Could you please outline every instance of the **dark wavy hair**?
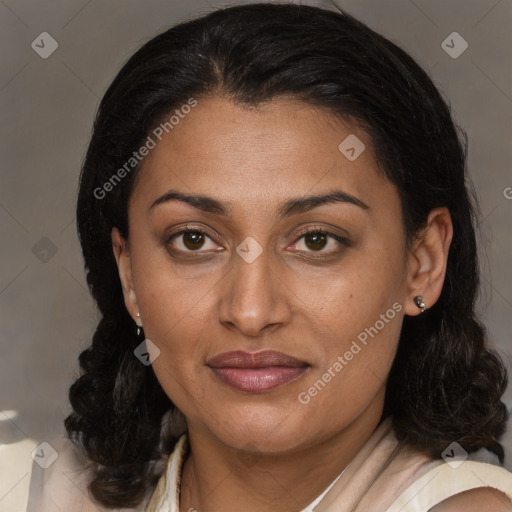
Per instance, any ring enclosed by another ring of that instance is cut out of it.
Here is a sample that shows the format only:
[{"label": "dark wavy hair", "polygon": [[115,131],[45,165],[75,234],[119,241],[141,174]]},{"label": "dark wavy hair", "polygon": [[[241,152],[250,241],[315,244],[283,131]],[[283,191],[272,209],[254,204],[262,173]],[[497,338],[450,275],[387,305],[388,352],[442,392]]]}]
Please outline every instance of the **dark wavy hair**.
[{"label": "dark wavy hair", "polygon": [[505,430],[508,412],[501,400],[508,376],[499,355],[487,348],[485,328],[475,315],[475,304],[479,283],[476,237],[478,206],[466,169],[466,140],[451,118],[450,109],[428,76],[407,53],[346,13],[302,5],[257,3],[220,9],[199,18],[175,26],[148,41],[125,63],[101,100],[81,174],[77,210],[77,223],[89,288],[102,315],[90,346],[79,355],[81,374],[70,388],[69,397],[73,410],[64,422],[69,437],[86,455],[93,471],[89,489],[94,499],[107,508],[137,506],[153,489],[162,471],[153,463],[171,452],[177,438],[162,442],[162,418],[176,408],[160,386],[151,366],[144,366],[133,354],[139,343],[134,323],[126,309],[111,240],[112,227],[117,227],[126,240],[129,233],[127,205],[139,164],[102,197],[97,191],[124,165],[165,117],[191,99],[217,94],[239,104],[254,106],[278,97],[291,97],[362,126],[369,136],[382,172],[398,189],[402,205],[404,229],[408,245],[418,235],[432,209],[443,206],[449,208],[454,228],[444,285],[439,300],[421,316],[404,318],[397,354],[388,379],[383,418],[392,415],[397,438],[437,458],[450,443],[457,440],[469,453],[484,447],[496,453],[503,463],[504,453],[499,441]]}]

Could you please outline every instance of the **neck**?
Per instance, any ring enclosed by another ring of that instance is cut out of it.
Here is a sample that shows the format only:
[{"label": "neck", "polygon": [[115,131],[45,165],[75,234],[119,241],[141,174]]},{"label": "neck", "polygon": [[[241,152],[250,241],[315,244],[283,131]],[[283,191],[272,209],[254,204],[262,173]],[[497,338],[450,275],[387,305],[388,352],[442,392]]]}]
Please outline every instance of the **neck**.
[{"label": "neck", "polygon": [[355,419],[334,435],[311,446],[282,454],[253,454],[237,452],[220,441],[208,430],[192,424],[188,426],[190,453],[184,464],[181,483],[180,512],[222,512],[240,510],[247,512],[274,512],[278,510],[300,512],[319,495],[345,468],[365,444],[377,427],[382,414],[383,392]]}]

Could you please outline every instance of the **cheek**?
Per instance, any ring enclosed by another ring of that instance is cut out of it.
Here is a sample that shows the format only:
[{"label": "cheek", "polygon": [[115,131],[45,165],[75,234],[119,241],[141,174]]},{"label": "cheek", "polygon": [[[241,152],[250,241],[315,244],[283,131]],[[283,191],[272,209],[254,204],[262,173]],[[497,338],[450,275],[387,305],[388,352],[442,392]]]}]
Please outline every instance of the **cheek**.
[{"label": "cheek", "polygon": [[[381,247],[355,251],[336,268],[328,272],[322,271],[307,280],[303,277],[299,287],[292,286],[301,297],[303,311],[317,327],[324,326],[324,331],[328,332],[333,339],[346,342],[373,325],[380,320],[381,315],[385,315],[386,331],[390,331],[388,320],[395,319],[397,306],[390,310],[393,304],[402,300],[405,283],[404,261],[397,251],[387,251]],[[382,322],[378,322],[378,327],[382,327]]]},{"label": "cheek", "polygon": [[145,289],[149,293],[143,294],[145,307],[149,312],[148,328],[144,330],[146,337],[154,341],[160,351],[159,357],[153,362],[153,370],[163,389],[176,406],[189,418],[194,418],[201,409],[197,404],[207,404],[208,402],[202,382],[204,375],[205,348],[211,328],[204,320],[209,316],[205,310],[209,308],[208,295],[197,283],[183,283],[179,280],[171,280],[162,278],[152,283],[148,281]]},{"label": "cheek", "polygon": [[316,286],[309,288],[304,313],[308,318],[308,323],[322,357],[318,359],[318,366],[314,368],[301,390],[304,394],[301,403],[308,402],[312,408],[334,407],[334,411],[340,411],[339,406],[343,406],[343,415],[353,408],[364,407],[385,383],[397,348],[402,322],[404,274],[402,269],[404,264],[397,251],[371,251],[361,252],[352,259],[347,258],[345,267],[339,270],[339,276],[326,276],[326,280],[316,280]]},{"label": "cheek", "polygon": [[188,282],[184,284],[178,280],[171,280],[163,277],[152,285],[149,280],[141,292],[142,310],[146,312],[145,319],[145,333],[148,338],[152,337],[159,344],[161,349],[169,353],[183,356],[188,355],[193,355],[206,327],[205,319],[208,315],[211,299],[202,284]]},{"label": "cheek", "polygon": [[323,355],[302,384],[295,397],[306,418],[324,417],[326,409],[330,411],[331,423],[338,426],[362,413],[379,393],[383,392],[396,351],[401,327],[401,313],[402,307],[399,302],[389,303],[382,307],[369,303],[364,309],[355,305],[357,298],[354,294],[353,300],[342,311],[338,308],[336,316],[332,314],[325,320],[330,322],[327,336],[317,337],[316,345]]},{"label": "cheek", "polygon": [[156,344],[160,351],[160,357],[154,364],[161,372],[176,376],[183,375],[185,380],[193,379],[197,372],[192,371],[194,366],[203,365],[204,352],[200,349],[210,326],[205,322],[212,319],[212,293],[219,278],[216,273],[211,273],[192,279],[179,274],[163,257],[156,258],[146,257],[142,254],[140,258],[133,257],[133,266],[137,299],[142,312],[145,336]]},{"label": "cheek", "polygon": [[[197,272],[198,265],[193,264],[185,265],[178,265],[174,263],[164,247],[157,244],[150,234],[144,231],[139,233],[133,230],[135,238],[141,239],[132,253],[132,266],[137,299],[146,321],[160,338],[164,332],[170,333],[172,329],[196,314],[196,309],[201,309],[203,303],[208,297],[208,292],[214,287],[217,276],[210,272]],[[208,270],[205,266],[201,268]]]}]

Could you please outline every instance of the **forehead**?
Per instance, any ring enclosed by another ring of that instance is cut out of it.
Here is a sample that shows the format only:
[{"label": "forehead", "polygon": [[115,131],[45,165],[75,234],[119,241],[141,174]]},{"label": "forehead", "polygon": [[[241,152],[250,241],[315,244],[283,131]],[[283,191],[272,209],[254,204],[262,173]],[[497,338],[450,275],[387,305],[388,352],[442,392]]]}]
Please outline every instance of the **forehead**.
[{"label": "forehead", "polygon": [[197,98],[197,105],[173,118],[173,124],[166,125],[167,129],[160,129],[160,138],[151,133],[155,146],[144,159],[134,192],[139,198],[143,197],[147,202],[171,188],[213,196],[226,203],[249,201],[258,195],[269,201],[282,199],[284,195],[298,196],[335,187],[342,187],[368,204],[372,203],[376,194],[385,193],[389,183],[378,172],[378,164],[372,151],[369,136],[355,124],[341,120],[325,109],[316,108],[298,100],[279,98],[257,107],[246,107],[218,97]]}]

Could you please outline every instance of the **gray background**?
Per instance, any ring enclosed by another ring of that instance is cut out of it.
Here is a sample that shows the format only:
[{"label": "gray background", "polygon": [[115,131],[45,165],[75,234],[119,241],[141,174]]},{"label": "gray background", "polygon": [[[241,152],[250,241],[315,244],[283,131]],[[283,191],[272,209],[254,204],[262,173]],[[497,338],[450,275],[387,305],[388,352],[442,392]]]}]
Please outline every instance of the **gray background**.
[{"label": "gray background", "polygon": [[[27,438],[44,441],[64,433],[62,421],[69,412],[67,390],[77,372],[77,355],[89,344],[98,317],[86,287],[74,215],[79,170],[91,132],[93,116],[104,91],[126,59],[144,42],[178,21],[209,12],[221,2],[152,0],[148,1],[50,0],[0,0],[0,32],[2,36],[0,77],[1,143],[0,232],[1,238],[0,305],[0,443],[7,444]],[[512,186],[511,159],[512,107],[511,76],[512,0],[395,0],[339,0],[339,5],[407,50],[430,74],[452,104],[456,120],[466,129],[469,139],[470,171],[480,198],[483,221],[480,236],[483,276],[480,310],[493,341],[509,367],[512,354],[512,273],[510,267],[512,259],[512,199],[506,199],[505,191]],[[43,60],[30,45],[43,32],[48,32],[59,43],[56,51]],[[470,44],[467,50],[455,60],[440,45],[455,30]],[[509,432],[505,441],[508,455],[507,466],[512,470],[512,436]],[[2,411],[17,410],[17,416],[8,421]],[[512,406],[511,388],[504,399]]]}]

